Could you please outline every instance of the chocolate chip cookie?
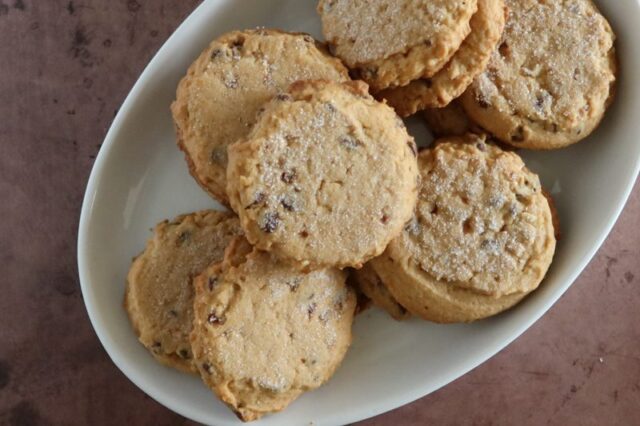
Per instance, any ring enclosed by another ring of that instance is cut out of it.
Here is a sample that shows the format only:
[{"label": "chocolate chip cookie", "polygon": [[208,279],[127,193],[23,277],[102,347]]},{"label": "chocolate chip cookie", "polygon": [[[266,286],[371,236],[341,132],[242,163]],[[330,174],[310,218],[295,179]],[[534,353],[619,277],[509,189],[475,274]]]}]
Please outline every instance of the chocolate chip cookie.
[{"label": "chocolate chip cookie", "polygon": [[401,120],[390,107],[378,102],[368,94],[366,84],[362,82],[339,83],[324,81],[306,81],[293,84],[288,93],[278,96],[267,104],[247,139],[230,146],[227,191],[231,205],[238,214],[249,241],[258,247],[305,268],[323,266],[358,267],[382,252],[392,238],[396,237],[411,216],[416,197],[417,177],[416,146]]}]

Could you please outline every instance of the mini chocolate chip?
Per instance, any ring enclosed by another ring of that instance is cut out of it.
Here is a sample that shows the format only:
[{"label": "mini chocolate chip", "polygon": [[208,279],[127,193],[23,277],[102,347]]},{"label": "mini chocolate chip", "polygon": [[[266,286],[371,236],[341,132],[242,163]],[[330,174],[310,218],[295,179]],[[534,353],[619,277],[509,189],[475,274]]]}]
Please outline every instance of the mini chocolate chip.
[{"label": "mini chocolate chip", "polygon": [[154,341],[152,345],[153,348],[160,348],[162,346],[161,343],[162,342]]},{"label": "mini chocolate chip", "polygon": [[286,196],[283,196],[280,203],[287,211],[295,211],[295,204],[294,200],[290,197],[285,195]]},{"label": "mini chocolate chip", "polygon": [[315,302],[313,302],[308,306],[307,311],[309,319],[311,319],[313,313],[315,312],[317,305]]},{"label": "mini chocolate chip", "polygon": [[335,106],[330,102],[326,102],[325,105],[328,110],[332,113],[335,113],[337,110]]},{"label": "mini chocolate chip", "polygon": [[410,141],[407,141],[407,145],[411,151],[414,157],[417,157],[418,151],[416,143],[412,140],[408,140]]},{"label": "mini chocolate chip", "polygon": [[341,311],[343,310],[344,306],[342,300],[338,300],[335,304],[336,310]]},{"label": "mini chocolate chip", "polygon": [[270,212],[265,214],[263,218],[263,222],[261,228],[265,233],[272,233],[276,231],[280,222],[280,218],[278,212]]},{"label": "mini chocolate chip", "polygon": [[291,281],[287,282],[286,284],[290,289],[291,292],[296,292],[300,284],[300,280],[296,278]]},{"label": "mini chocolate chip", "polygon": [[214,276],[212,276],[208,278],[208,287],[209,291],[212,291],[214,289],[218,282],[218,278]]},{"label": "mini chocolate chip", "polygon": [[388,215],[384,214],[383,214],[380,220],[382,224],[387,224],[389,221],[390,217]]},{"label": "mini chocolate chip", "polygon": [[178,315],[176,311],[172,309],[172,310],[169,311],[169,314],[174,317],[177,317]]},{"label": "mini chocolate chip", "polygon": [[315,43],[315,42],[314,38],[309,35],[304,35],[303,38],[306,42],[311,43]]},{"label": "mini chocolate chip", "polygon": [[510,50],[509,46],[507,42],[503,42],[499,47],[498,49],[501,56],[506,57],[509,55],[510,51]]},{"label": "mini chocolate chip", "polygon": [[542,110],[542,109],[544,105],[544,97],[541,95],[537,95],[535,103],[535,108],[538,110]]},{"label": "mini chocolate chip", "polygon": [[227,321],[226,320],[224,317],[218,317],[215,313],[212,313],[208,316],[207,321],[210,324],[218,324],[222,325],[223,324]]},{"label": "mini chocolate chip", "polygon": [[178,351],[178,355],[183,359],[190,359],[188,351],[186,349],[182,349]]},{"label": "mini chocolate chip", "polygon": [[350,150],[357,148],[358,146],[362,145],[362,142],[350,136],[343,136],[339,141],[341,145],[345,147]]},{"label": "mini chocolate chip", "polygon": [[304,230],[300,232],[299,231],[299,236],[303,238],[307,238],[309,237],[309,233],[305,230]]},{"label": "mini chocolate chip", "polygon": [[[553,133],[557,133],[558,131],[558,125],[555,123],[552,124],[552,129]],[[577,133],[579,134],[582,132]]]},{"label": "mini chocolate chip", "polygon": [[485,152],[486,150],[486,144],[483,142],[478,142],[476,145],[476,146],[480,151]]},{"label": "mini chocolate chip", "polygon": [[190,240],[191,236],[190,232],[186,231],[183,232],[179,234],[177,241],[177,245],[182,245],[186,243]]},{"label": "mini chocolate chip", "polygon": [[223,50],[219,48],[215,48],[211,53],[211,60],[214,60],[222,56],[223,54]]},{"label": "mini chocolate chip", "polygon": [[524,130],[523,126],[518,126],[514,133],[511,136],[511,141],[514,142],[520,142],[524,141],[525,137],[524,136]]},{"label": "mini chocolate chip", "polygon": [[245,207],[245,209],[247,209],[255,207],[263,203],[266,199],[266,194],[263,192],[259,192],[254,195],[254,200],[252,203]]},{"label": "mini chocolate chip", "polygon": [[211,365],[207,363],[203,363],[202,365],[202,369],[208,374],[211,374],[212,370],[211,369]]},{"label": "mini chocolate chip", "polygon": [[228,160],[226,147],[215,147],[211,152],[210,158],[213,163],[223,166],[227,164]]},{"label": "mini chocolate chip", "polygon": [[290,171],[284,171],[281,175],[281,180],[286,183],[290,184],[295,180],[296,176],[296,170],[294,169]]},{"label": "mini chocolate chip", "polygon": [[427,47],[431,47],[432,46],[432,42],[431,40],[427,40],[424,42]]},{"label": "mini chocolate chip", "polygon": [[292,101],[293,99],[291,95],[284,93],[280,93],[276,95],[276,99],[280,101]]}]

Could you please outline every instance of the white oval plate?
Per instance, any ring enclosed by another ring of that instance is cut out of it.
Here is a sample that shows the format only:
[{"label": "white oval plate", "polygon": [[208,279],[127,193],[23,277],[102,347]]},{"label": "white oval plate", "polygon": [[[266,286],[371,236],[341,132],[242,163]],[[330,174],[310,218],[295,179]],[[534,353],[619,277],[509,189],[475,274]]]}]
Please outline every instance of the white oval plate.
[{"label": "white oval plate", "polygon": [[[568,149],[555,152],[524,154],[529,167],[538,172],[558,203],[563,232],[550,273],[541,288],[515,309],[497,317],[469,325],[438,325],[415,320],[404,323],[395,322],[373,309],[356,319],[354,343],[339,371],[325,387],[304,395],[283,412],[265,417],[255,425],[328,425],[345,424],[382,413],[415,400],[456,379],[498,352],[534,323],[562,295],[586,265],[606,237],[624,205],[640,168],[640,81],[634,74],[640,67],[640,35],[637,31],[640,13],[637,0],[612,0],[597,2],[616,30],[621,68],[617,99],[599,130],[586,141]],[[177,148],[169,109],[177,83],[190,64],[211,39],[229,30],[263,26],[308,32],[321,39],[314,0],[207,0],[179,27],[146,68],[119,111],[97,158],[87,188],[80,221],[78,249],[79,274],[85,303],[95,331],[115,364],[143,391],[174,411],[201,423],[220,425],[240,423],[198,379],[158,365],[137,341],[122,305],[125,278],[132,257],[142,249],[152,226],[164,218],[217,205],[190,178],[182,155]],[[410,125],[419,142],[428,143],[428,136],[418,123]]]}]

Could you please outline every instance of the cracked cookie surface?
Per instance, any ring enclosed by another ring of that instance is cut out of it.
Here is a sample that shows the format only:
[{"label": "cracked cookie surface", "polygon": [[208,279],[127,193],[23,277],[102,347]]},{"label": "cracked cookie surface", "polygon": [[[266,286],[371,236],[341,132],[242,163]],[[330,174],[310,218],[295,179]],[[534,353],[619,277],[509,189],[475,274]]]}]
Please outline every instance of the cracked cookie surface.
[{"label": "cracked cookie surface", "polygon": [[406,221],[411,217],[416,198],[417,179],[416,146],[401,120],[391,108],[373,99],[367,92],[367,85],[359,81],[342,84],[324,81],[296,82],[287,94],[275,98],[268,104],[248,138],[229,147],[228,191],[232,207],[239,215],[248,239],[253,244],[301,267],[336,266],[341,268],[349,266],[358,267],[382,252],[390,240],[399,234]]},{"label": "cracked cookie surface", "polygon": [[370,262],[396,300],[413,314],[432,321],[443,322],[471,321],[492,315],[511,307],[540,284],[551,262],[555,248],[554,230],[549,205],[541,190],[538,177],[527,169],[521,159],[515,154],[484,143],[483,139],[475,136],[438,140],[434,148],[422,151],[419,156],[421,183],[415,214],[400,236],[392,241],[383,255]]},{"label": "cracked cookie surface", "polygon": [[176,99],[171,108],[178,136],[178,145],[184,153],[192,175],[207,192],[223,204],[229,205],[225,190],[226,182],[227,146],[248,134],[259,108],[273,96],[285,90],[293,81],[310,79],[349,80],[347,71],[340,61],[330,56],[324,47],[309,35],[298,33],[288,33],[277,30],[258,29],[230,32],[213,41],[190,67],[177,89]]},{"label": "cracked cookie surface", "polygon": [[232,242],[226,252],[224,262],[211,265],[195,279],[194,323],[192,341],[195,362],[206,385],[244,421],[255,420],[265,414],[282,410],[304,392],[317,388],[330,378],[341,362],[351,342],[351,330],[356,303],[355,293],[345,284],[346,273],[333,268],[303,273],[275,259],[271,254],[253,249],[244,238],[240,237]]}]

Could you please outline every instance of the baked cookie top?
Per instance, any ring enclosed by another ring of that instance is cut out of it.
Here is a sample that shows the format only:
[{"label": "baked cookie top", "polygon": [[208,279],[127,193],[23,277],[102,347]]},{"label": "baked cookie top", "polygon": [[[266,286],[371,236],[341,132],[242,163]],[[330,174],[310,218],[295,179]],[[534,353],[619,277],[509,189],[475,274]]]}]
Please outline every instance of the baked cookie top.
[{"label": "baked cookie top", "polygon": [[367,85],[361,82],[339,83],[323,81],[296,82],[286,94],[275,98],[267,105],[247,139],[229,147],[228,192],[232,206],[239,215],[249,241],[261,249],[266,250],[303,267],[332,266],[343,267],[358,266],[382,252],[390,240],[396,236],[411,216],[416,197],[417,175],[416,146],[399,117],[387,106],[374,100],[367,92]]},{"label": "baked cookie top", "polygon": [[402,320],[410,318],[409,312],[402,306],[397,301],[389,291],[384,283],[369,263],[367,263],[360,269],[352,272],[354,282],[357,287],[373,304],[386,312],[392,317],[397,320]]},{"label": "baked cookie top", "polygon": [[478,10],[472,17],[470,22],[471,32],[444,68],[437,72],[430,78],[416,80],[405,86],[381,91],[376,97],[386,99],[399,115],[406,117],[426,108],[438,108],[445,107],[454,99],[460,96],[472,82],[474,78],[484,70],[502,34],[506,18],[506,10],[503,0],[478,0]]},{"label": "baked cookie top", "polygon": [[549,149],[560,148],[583,139],[598,125],[612,97],[616,68],[613,33],[608,23],[590,0],[562,0],[541,2],[536,0],[505,0],[510,12],[501,43],[493,55],[486,71],[479,76],[462,98],[463,105],[472,118],[500,139],[515,146],[534,149]]},{"label": "baked cookie top", "polygon": [[195,371],[189,339],[192,324],[193,310],[193,296],[192,277],[200,273],[210,262],[222,260],[224,250],[231,239],[242,232],[237,217],[231,213],[216,211],[202,211],[177,217],[172,222],[166,221],[162,222],[155,227],[153,236],[148,242],[144,251],[135,258],[128,274],[125,298],[125,306],[133,326],[142,344],[162,363],[184,371]]},{"label": "baked cookie top", "polygon": [[345,81],[349,79],[347,71],[340,61],[330,56],[324,47],[308,35],[297,33],[288,33],[277,30],[258,29],[230,32],[213,41],[190,67],[186,75],[179,84],[175,101],[171,107],[178,135],[178,144],[185,154],[192,175],[207,192],[223,204],[229,204],[225,192],[226,182],[227,146],[247,135],[260,107],[273,96],[285,90],[293,81],[309,79],[323,79]]},{"label": "baked cookie top", "polygon": [[452,138],[437,141],[435,147],[421,152],[418,159],[421,178],[421,185],[414,217],[407,225],[401,235],[392,241],[383,255],[373,260],[372,264],[396,299],[413,314],[437,321],[469,321],[496,313],[511,306],[539,285],[551,262],[555,248],[554,232],[549,204],[542,193],[538,177],[527,169],[521,159],[515,154],[484,143],[483,139],[475,136]]},{"label": "baked cookie top", "polygon": [[342,59],[348,66],[353,67],[388,58],[392,55],[406,52],[411,48],[418,45],[428,46],[436,57],[442,50],[457,49],[466,35],[470,19],[477,7],[475,0],[374,0],[365,2],[344,0],[319,0],[318,11],[322,20],[323,33],[336,55]]},{"label": "baked cookie top", "polygon": [[351,329],[356,303],[355,293],[345,284],[346,273],[335,269],[322,269],[307,273],[300,272],[276,259],[272,255],[251,248],[245,238],[238,238],[229,246],[223,263],[213,264],[194,280],[196,294],[194,308],[195,312],[192,342],[195,360],[204,382],[244,421],[254,420],[267,413],[280,411],[304,392],[318,387],[330,378],[341,362],[351,342]]}]

